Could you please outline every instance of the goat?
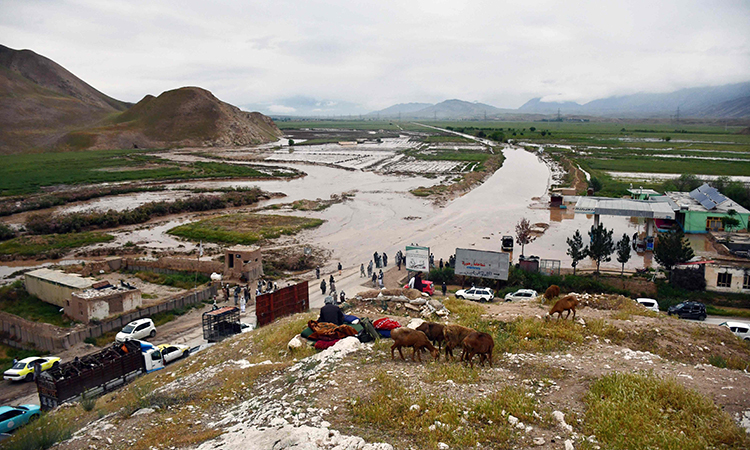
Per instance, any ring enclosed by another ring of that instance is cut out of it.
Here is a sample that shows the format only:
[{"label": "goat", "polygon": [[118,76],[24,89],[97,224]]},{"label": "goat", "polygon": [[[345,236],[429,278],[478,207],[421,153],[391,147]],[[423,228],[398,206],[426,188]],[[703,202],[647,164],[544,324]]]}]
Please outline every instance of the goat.
[{"label": "goat", "polygon": [[578,298],[574,295],[567,295],[556,302],[547,315],[551,318],[554,313],[558,313],[558,321],[562,316],[562,312],[567,311],[565,319],[567,319],[570,315],[570,311],[574,312],[572,320],[576,319],[575,318],[576,312],[576,307],[578,304]]},{"label": "goat", "polygon": [[433,345],[437,345],[439,350],[442,350],[442,344],[445,340],[443,333],[444,325],[439,323],[429,322],[424,322],[415,329],[421,331],[429,338]]},{"label": "goat", "polygon": [[474,331],[473,329],[454,324],[444,325],[443,331],[446,348],[445,350],[446,360],[452,360],[453,356],[453,349],[462,345],[464,338]]},{"label": "goat", "polygon": [[560,294],[560,290],[559,286],[555,285],[550,285],[547,289],[544,294],[544,296],[545,300],[549,301],[559,296]]},{"label": "goat", "polygon": [[491,335],[487,333],[474,331],[467,335],[462,342],[463,348],[462,361],[469,361],[473,370],[473,356],[479,353],[480,361],[481,366],[485,360],[489,361],[489,366],[492,367],[492,354],[494,347],[494,341]]},{"label": "goat", "polygon": [[420,354],[422,348],[427,348],[435,360],[439,360],[439,350],[433,346],[427,337],[422,331],[414,330],[404,327],[391,330],[391,337],[394,342],[391,348],[392,359],[395,358],[394,352],[397,348],[402,360],[405,360],[402,351],[402,347],[413,347],[412,361],[416,361],[418,359],[421,363],[421,358]]}]

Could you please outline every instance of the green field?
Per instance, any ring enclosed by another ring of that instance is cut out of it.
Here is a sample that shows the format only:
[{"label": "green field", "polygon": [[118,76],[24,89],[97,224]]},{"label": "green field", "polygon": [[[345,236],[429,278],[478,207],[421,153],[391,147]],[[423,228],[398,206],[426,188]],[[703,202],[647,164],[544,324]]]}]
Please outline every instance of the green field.
[{"label": "green field", "polygon": [[303,230],[320,226],[324,220],[292,216],[257,214],[230,214],[187,224],[179,226],[168,231],[171,234],[195,241],[204,241],[220,243],[249,245],[265,239],[277,238],[283,235],[291,235]]},{"label": "green field", "polygon": [[4,156],[4,163],[0,167],[0,195],[14,195],[38,192],[41,188],[52,186],[118,182],[140,180],[182,180],[189,179],[239,177],[248,178],[265,178],[279,176],[289,177],[295,175],[280,172],[269,175],[250,166],[211,162],[179,163],[148,154],[140,150],[103,150],[99,151],[30,154]]},{"label": "green field", "polygon": [[25,235],[0,243],[0,255],[28,256],[45,257],[51,258],[59,256],[67,250],[97,243],[110,242],[115,238],[111,235],[98,232],[81,232],[79,233],[40,235]]}]

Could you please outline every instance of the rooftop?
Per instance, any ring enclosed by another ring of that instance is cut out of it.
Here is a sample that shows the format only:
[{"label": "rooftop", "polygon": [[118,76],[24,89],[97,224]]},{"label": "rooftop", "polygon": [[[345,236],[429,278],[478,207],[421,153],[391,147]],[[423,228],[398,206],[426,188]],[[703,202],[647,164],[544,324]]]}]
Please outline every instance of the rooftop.
[{"label": "rooftop", "polygon": [[91,279],[82,277],[75,274],[69,274],[61,271],[43,268],[28,272],[25,275],[63,286],[75,289],[86,289],[92,287],[95,281]]},{"label": "rooftop", "polygon": [[574,209],[576,213],[617,216],[640,217],[675,220],[675,212],[668,202],[596,197],[580,197],[576,203]]},{"label": "rooftop", "polygon": [[[667,192],[666,196],[676,204],[681,211],[686,207],[688,211],[701,212],[714,212],[720,214],[727,214],[731,208],[740,214],[750,214],[748,210],[729,198],[723,197],[725,200],[718,204],[705,202],[701,203],[688,192]],[[710,208],[706,206],[711,206]]]}]

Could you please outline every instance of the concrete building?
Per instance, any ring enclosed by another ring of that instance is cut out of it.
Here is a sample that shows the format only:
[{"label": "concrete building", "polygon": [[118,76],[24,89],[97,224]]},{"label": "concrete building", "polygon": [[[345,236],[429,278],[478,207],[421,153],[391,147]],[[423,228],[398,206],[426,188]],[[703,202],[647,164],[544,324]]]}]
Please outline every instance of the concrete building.
[{"label": "concrete building", "polygon": [[225,280],[238,280],[243,279],[245,283],[260,279],[263,275],[262,259],[260,247],[254,246],[235,246],[225,250],[225,263],[223,275]]},{"label": "concrete building", "polygon": [[31,294],[46,302],[53,304],[60,307],[65,307],[72,294],[92,287],[95,281],[91,279],[82,277],[78,275],[65,273],[65,272],[43,268],[26,273],[24,277],[26,290]]},{"label": "concrete building", "polygon": [[128,285],[115,286],[105,282],[107,284],[97,283],[93,288],[73,293],[64,307],[65,314],[75,320],[87,323],[93,320],[101,320],[113,315],[131,311],[142,306],[142,296],[140,290]]},{"label": "concrete building", "polygon": [[664,195],[652,189],[636,188],[631,188],[627,190],[631,194],[631,199],[640,200],[649,200],[654,197],[658,197]]},{"label": "concrete building", "polygon": [[739,264],[735,262],[728,263],[717,262],[705,265],[705,270],[706,290],[718,292],[737,293],[750,293],[750,262],[743,264]]},{"label": "concrete building", "polygon": [[704,183],[702,186],[690,192],[666,192],[667,196],[676,213],[676,220],[682,227],[685,233],[706,233],[710,231],[724,231],[723,218],[733,217],[741,223],[737,229],[747,229],[750,216],[750,211],[722,194],[717,190]]}]

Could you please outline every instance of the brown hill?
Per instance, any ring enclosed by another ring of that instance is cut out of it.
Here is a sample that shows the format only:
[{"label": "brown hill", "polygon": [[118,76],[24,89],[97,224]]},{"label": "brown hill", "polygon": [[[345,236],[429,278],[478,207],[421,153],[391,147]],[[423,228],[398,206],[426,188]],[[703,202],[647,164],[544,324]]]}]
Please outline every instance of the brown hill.
[{"label": "brown hill", "polygon": [[201,88],[187,87],[165,92],[158,97],[148,95],[135,105],[111,98],[95,89],[53,61],[29,50],[16,50],[0,45],[0,154],[16,153],[36,150],[69,149],[148,148],[154,147],[246,145],[269,142],[282,135],[271,119],[259,113],[249,113],[219,100],[209,92]]},{"label": "brown hill", "polygon": [[156,97],[148,95],[131,108],[109,119],[110,125],[74,132],[64,138],[61,144],[71,147],[104,148],[139,148],[197,146],[227,146],[259,144],[275,140],[282,134],[271,119],[257,112],[249,113],[219,100],[209,91],[196,87],[185,87],[167,91]]},{"label": "brown hill", "polygon": [[61,136],[70,130],[94,124],[110,114],[125,110],[130,104],[116,100],[103,94],[84,82],[55,62],[29,50],[16,50],[0,45],[0,153],[11,153],[20,152],[37,147],[49,147]]}]

